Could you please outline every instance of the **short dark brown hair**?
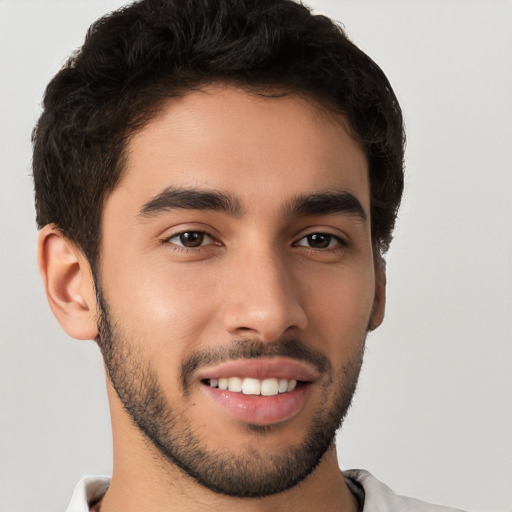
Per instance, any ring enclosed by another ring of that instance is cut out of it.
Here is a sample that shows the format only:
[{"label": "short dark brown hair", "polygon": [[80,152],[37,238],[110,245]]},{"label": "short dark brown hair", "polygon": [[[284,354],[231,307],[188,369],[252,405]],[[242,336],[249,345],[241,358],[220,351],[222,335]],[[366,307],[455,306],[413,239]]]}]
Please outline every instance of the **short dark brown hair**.
[{"label": "short dark brown hair", "polygon": [[400,106],[386,77],[374,61],[352,43],[338,24],[324,16],[314,14],[305,6],[291,0],[141,0],[101,18],[90,27],[83,45],[48,84],[45,94],[42,113],[33,134],[33,172],[38,227],[54,222],[64,234],[77,243],[92,264],[98,259],[101,236],[101,218],[104,201],[122,176],[125,149],[131,136],[144,126],[158,111],[164,101],[198,87],[218,82],[231,84],[257,91],[279,90],[281,94],[296,93],[309,95],[332,111],[344,114],[349,121],[352,134],[361,144],[368,159],[370,178],[372,238],[376,253],[383,254],[388,250],[403,189],[404,130]]}]

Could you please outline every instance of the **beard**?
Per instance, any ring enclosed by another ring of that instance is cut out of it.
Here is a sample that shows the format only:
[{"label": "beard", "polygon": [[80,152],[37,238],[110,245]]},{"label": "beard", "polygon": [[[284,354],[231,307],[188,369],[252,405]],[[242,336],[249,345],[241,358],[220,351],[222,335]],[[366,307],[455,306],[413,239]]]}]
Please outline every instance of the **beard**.
[{"label": "beard", "polygon": [[[142,343],[134,344],[121,332],[120,325],[110,315],[108,304],[98,290],[99,317],[97,342],[102,353],[108,377],[125,409],[135,425],[158,451],[165,460],[211,491],[233,497],[247,498],[262,497],[282,492],[295,486],[313,472],[328,449],[333,445],[336,434],[350,406],[356,387],[363,359],[365,340],[363,335],[356,357],[335,372],[326,357],[295,338],[289,338],[270,343],[247,339],[236,341],[228,346],[192,353],[181,365],[181,383],[183,398],[188,397],[194,371],[204,365],[237,359],[284,356],[306,361],[315,367],[325,382],[317,409],[302,443],[298,445],[285,446],[282,450],[264,454],[258,450],[257,443],[247,443],[242,451],[210,450],[199,433],[186,420],[186,407],[170,403],[150,362],[142,349]],[[278,424],[268,426],[246,425],[248,433],[264,436],[279,428]]]}]

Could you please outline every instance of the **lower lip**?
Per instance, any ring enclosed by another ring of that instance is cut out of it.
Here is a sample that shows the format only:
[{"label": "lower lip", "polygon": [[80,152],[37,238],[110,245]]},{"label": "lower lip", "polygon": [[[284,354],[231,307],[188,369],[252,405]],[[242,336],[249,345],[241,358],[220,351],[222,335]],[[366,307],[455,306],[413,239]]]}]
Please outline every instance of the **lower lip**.
[{"label": "lower lip", "polygon": [[310,383],[303,383],[291,392],[271,396],[249,395],[223,390],[205,385],[201,386],[208,396],[229,414],[244,423],[261,426],[266,426],[283,422],[292,418],[300,412],[306,403],[308,391],[310,387]]}]

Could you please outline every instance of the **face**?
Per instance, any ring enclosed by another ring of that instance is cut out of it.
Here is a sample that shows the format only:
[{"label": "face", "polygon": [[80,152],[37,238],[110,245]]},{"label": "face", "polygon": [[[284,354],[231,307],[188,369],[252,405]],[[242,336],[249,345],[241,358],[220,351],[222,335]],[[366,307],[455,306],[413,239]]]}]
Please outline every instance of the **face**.
[{"label": "face", "polygon": [[362,361],[365,337],[373,315],[384,306],[377,300],[369,214],[369,188],[367,162],[359,145],[348,135],[343,120],[300,97],[265,98],[232,88],[215,88],[194,92],[173,101],[130,142],[125,176],[105,203],[99,279],[101,291],[100,344],[110,378],[119,399],[137,427],[153,443],[165,464],[176,465],[211,490],[234,496],[262,496],[283,491],[305,478],[321,462],[350,403]]}]

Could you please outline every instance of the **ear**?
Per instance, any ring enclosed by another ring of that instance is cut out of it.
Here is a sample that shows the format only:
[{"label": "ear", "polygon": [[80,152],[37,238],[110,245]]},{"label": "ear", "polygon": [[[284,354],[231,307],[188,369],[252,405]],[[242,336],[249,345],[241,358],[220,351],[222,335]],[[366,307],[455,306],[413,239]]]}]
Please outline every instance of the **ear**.
[{"label": "ear", "polygon": [[384,319],[386,300],[386,263],[382,256],[378,255],[376,257],[375,270],[375,294],[373,308],[371,317],[370,319],[369,328],[370,332],[380,326]]},{"label": "ear", "polygon": [[96,308],[96,299],[94,283],[89,263],[83,254],[74,243],[62,234],[55,225],[50,224],[41,229],[38,237],[37,248],[37,261],[49,304],[58,321],[67,334],[76,339],[95,339],[97,335]]}]

